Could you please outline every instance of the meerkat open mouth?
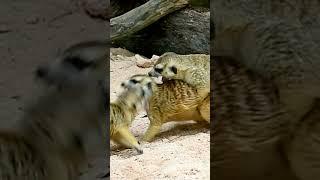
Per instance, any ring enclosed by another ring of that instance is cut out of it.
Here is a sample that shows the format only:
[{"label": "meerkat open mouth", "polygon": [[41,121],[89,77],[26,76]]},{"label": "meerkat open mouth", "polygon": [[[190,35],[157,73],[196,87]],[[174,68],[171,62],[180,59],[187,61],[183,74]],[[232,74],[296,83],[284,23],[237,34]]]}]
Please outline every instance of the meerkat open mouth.
[{"label": "meerkat open mouth", "polygon": [[[156,77],[152,77],[154,80],[156,84],[163,84],[164,78],[162,76],[158,76]],[[167,78],[166,80],[168,80]]]}]

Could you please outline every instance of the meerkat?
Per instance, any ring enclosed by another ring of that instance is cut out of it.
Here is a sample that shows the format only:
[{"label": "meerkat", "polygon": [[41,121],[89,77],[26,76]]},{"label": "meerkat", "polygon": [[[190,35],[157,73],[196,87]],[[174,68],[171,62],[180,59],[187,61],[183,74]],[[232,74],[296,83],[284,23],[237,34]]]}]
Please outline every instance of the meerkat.
[{"label": "meerkat", "polygon": [[274,174],[273,168],[277,168],[281,169],[281,162],[277,162],[285,152],[282,143],[284,139],[288,138],[288,130],[292,127],[287,123],[293,118],[288,115],[287,110],[280,100],[278,89],[276,85],[267,78],[250,70],[243,65],[238,63],[234,58],[219,56],[214,56],[212,60],[213,62],[213,88],[214,98],[212,104],[214,108],[213,118],[214,122],[212,128],[213,134],[211,143],[214,144],[211,156],[212,157],[211,166],[214,170],[213,177],[217,179],[229,180],[234,179],[244,180],[245,179],[270,179]]},{"label": "meerkat", "polygon": [[122,83],[123,88],[127,88],[137,86],[137,85],[145,87],[152,90],[150,97],[147,103],[147,115],[150,121],[150,124],[145,134],[144,133],[143,141],[152,141],[156,135],[160,132],[161,126],[165,123],[171,121],[188,121],[186,120],[202,121],[210,123],[210,95],[207,96],[205,100],[199,96],[195,88],[189,85],[181,80],[166,80],[161,84],[157,84],[155,80],[151,77],[146,74],[138,74],[132,76],[127,80]]},{"label": "meerkat", "polygon": [[198,93],[201,97],[206,98],[210,91],[210,55],[201,54],[179,55],[173,52],[169,52],[165,53],[155,62],[154,67],[148,74],[151,76],[157,76],[161,75],[163,78],[170,79],[175,79],[182,80],[192,86],[196,88]]},{"label": "meerkat", "polygon": [[121,93],[117,99],[114,102],[110,103],[110,138],[114,141],[118,143],[127,147],[136,149],[139,154],[143,154],[143,151],[135,137],[132,134],[129,129],[129,127],[137,114],[140,110],[144,108],[149,95],[151,90],[145,89],[141,86],[136,86],[127,89]]},{"label": "meerkat", "polygon": [[79,169],[83,164],[87,164],[86,137],[92,133],[99,141],[104,142],[105,137],[105,133],[103,129],[105,125],[106,107],[106,98],[105,66],[107,55],[108,43],[91,41],[79,43],[68,48],[54,61],[45,65],[38,67],[35,73],[36,83],[38,86],[33,98],[26,105],[25,111],[15,130],[9,131],[0,131],[0,179],[5,180],[75,180],[79,179]]}]

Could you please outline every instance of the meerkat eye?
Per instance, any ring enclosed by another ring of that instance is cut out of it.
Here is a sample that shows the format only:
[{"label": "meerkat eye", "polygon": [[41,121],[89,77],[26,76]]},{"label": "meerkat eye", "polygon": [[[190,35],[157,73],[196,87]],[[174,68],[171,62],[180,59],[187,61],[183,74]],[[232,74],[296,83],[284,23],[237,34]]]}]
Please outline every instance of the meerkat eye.
[{"label": "meerkat eye", "polygon": [[177,74],[177,68],[175,66],[171,66],[170,69],[174,74]]},{"label": "meerkat eye", "polygon": [[158,73],[160,73],[164,70],[162,68],[156,67],[155,66],[155,71]]},{"label": "meerkat eye", "polygon": [[139,82],[137,80],[133,79],[131,79],[130,82],[134,84],[137,84]]},{"label": "meerkat eye", "polygon": [[145,97],[145,92],[142,88],[141,95],[143,97]]},{"label": "meerkat eye", "polygon": [[82,70],[92,65],[92,62],[89,62],[85,61],[82,59],[78,57],[68,57],[65,59],[65,63],[66,62],[74,66],[76,69],[81,70]]},{"label": "meerkat eye", "polygon": [[152,85],[151,82],[148,82],[147,85],[148,89],[152,89]]}]

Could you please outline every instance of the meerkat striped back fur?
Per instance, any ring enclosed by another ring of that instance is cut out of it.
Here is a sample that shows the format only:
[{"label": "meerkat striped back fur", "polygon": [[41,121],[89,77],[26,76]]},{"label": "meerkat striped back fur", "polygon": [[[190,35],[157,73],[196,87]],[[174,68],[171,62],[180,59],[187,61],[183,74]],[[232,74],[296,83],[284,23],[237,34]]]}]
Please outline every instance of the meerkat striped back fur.
[{"label": "meerkat striped back fur", "polygon": [[279,97],[278,90],[275,84],[268,79],[250,70],[230,57],[214,56],[212,60],[213,77],[212,82],[213,101],[212,105],[214,110],[213,114],[212,133],[212,143],[214,147],[211,153],[212,161],[211,167],[215,168],[214,178],[227,180],[236,179],[258,179],[274,167],[270,163],[281,156],[281,148],[280,143],[286,136],[286,130],[290,128],[288,124],[289,117]]}]

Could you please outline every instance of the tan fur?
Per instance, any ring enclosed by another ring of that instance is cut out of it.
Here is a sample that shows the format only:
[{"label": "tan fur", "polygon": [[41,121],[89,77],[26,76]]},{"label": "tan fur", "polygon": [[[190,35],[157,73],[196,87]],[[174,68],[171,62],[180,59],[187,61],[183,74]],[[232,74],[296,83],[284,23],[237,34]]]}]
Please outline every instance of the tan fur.
[{"label": "tan fur", "polygon": [[144,104],[147,99],[147,92],[145,92],[141,86],[136,86],[125,90],[114,102],[110,103],[110,138],[114,141],[120,144],[130,148],[134,148],[142,155],[143,151],[135,137],[132,134],[129,129],[129,127],[140,109],[144,106]]},{"label": "tan fur", "polygon": [[149,75],[154,76],[158,76],[160,75],[167,79],[173,79],[182,80],[192,86],[196,88],[198,95],[206,99],[210,91],[210,56],[208,55],[200,54],[180,55],[170,52],[164,54],[159,58],[155,64],[153,69],[149,73]]},{"label": "tan fur", "polygon": [[185,121],[187,120],[204,121],[210,122],[210,111],[207,110],[210,109],[210,96],[204,101],[197,93],[195,88],[180,80],[174,80],[164,81],[163,84],[156,84],[152,77],[150,77],[147,75],[134,75],[127,80],[123,84],[124,87],[130,87],[134,86],[138,84],[143,86],[152,88],[152,94],[148,103],[149,105],[147,111],[148,116],[150,121],[150,125],[148,129],[143,138],[144,141],[151,141],[159,132],[162,125],[163,124],[170,121]]},{"label": "tan fur", "polygon": [[104,132],[102,128],[105,126],[105,107],[106,97],[105,93],[106,85],[104,80],[105,76],[104,70],[107,53],[107,44],[99,42],[87,42],[77,44],[65,50],[61,56],[47,65],[38,68],[36,72],[37,83],[39,86],[33,97],[27,105],[25,112],[19,123],[19,127],[14,131],[0,132],[0,179],[7,180],[78,180],[79,168],[87,164],[86,138],[89,133],[93,133],[99,142],[104,142]]}]

